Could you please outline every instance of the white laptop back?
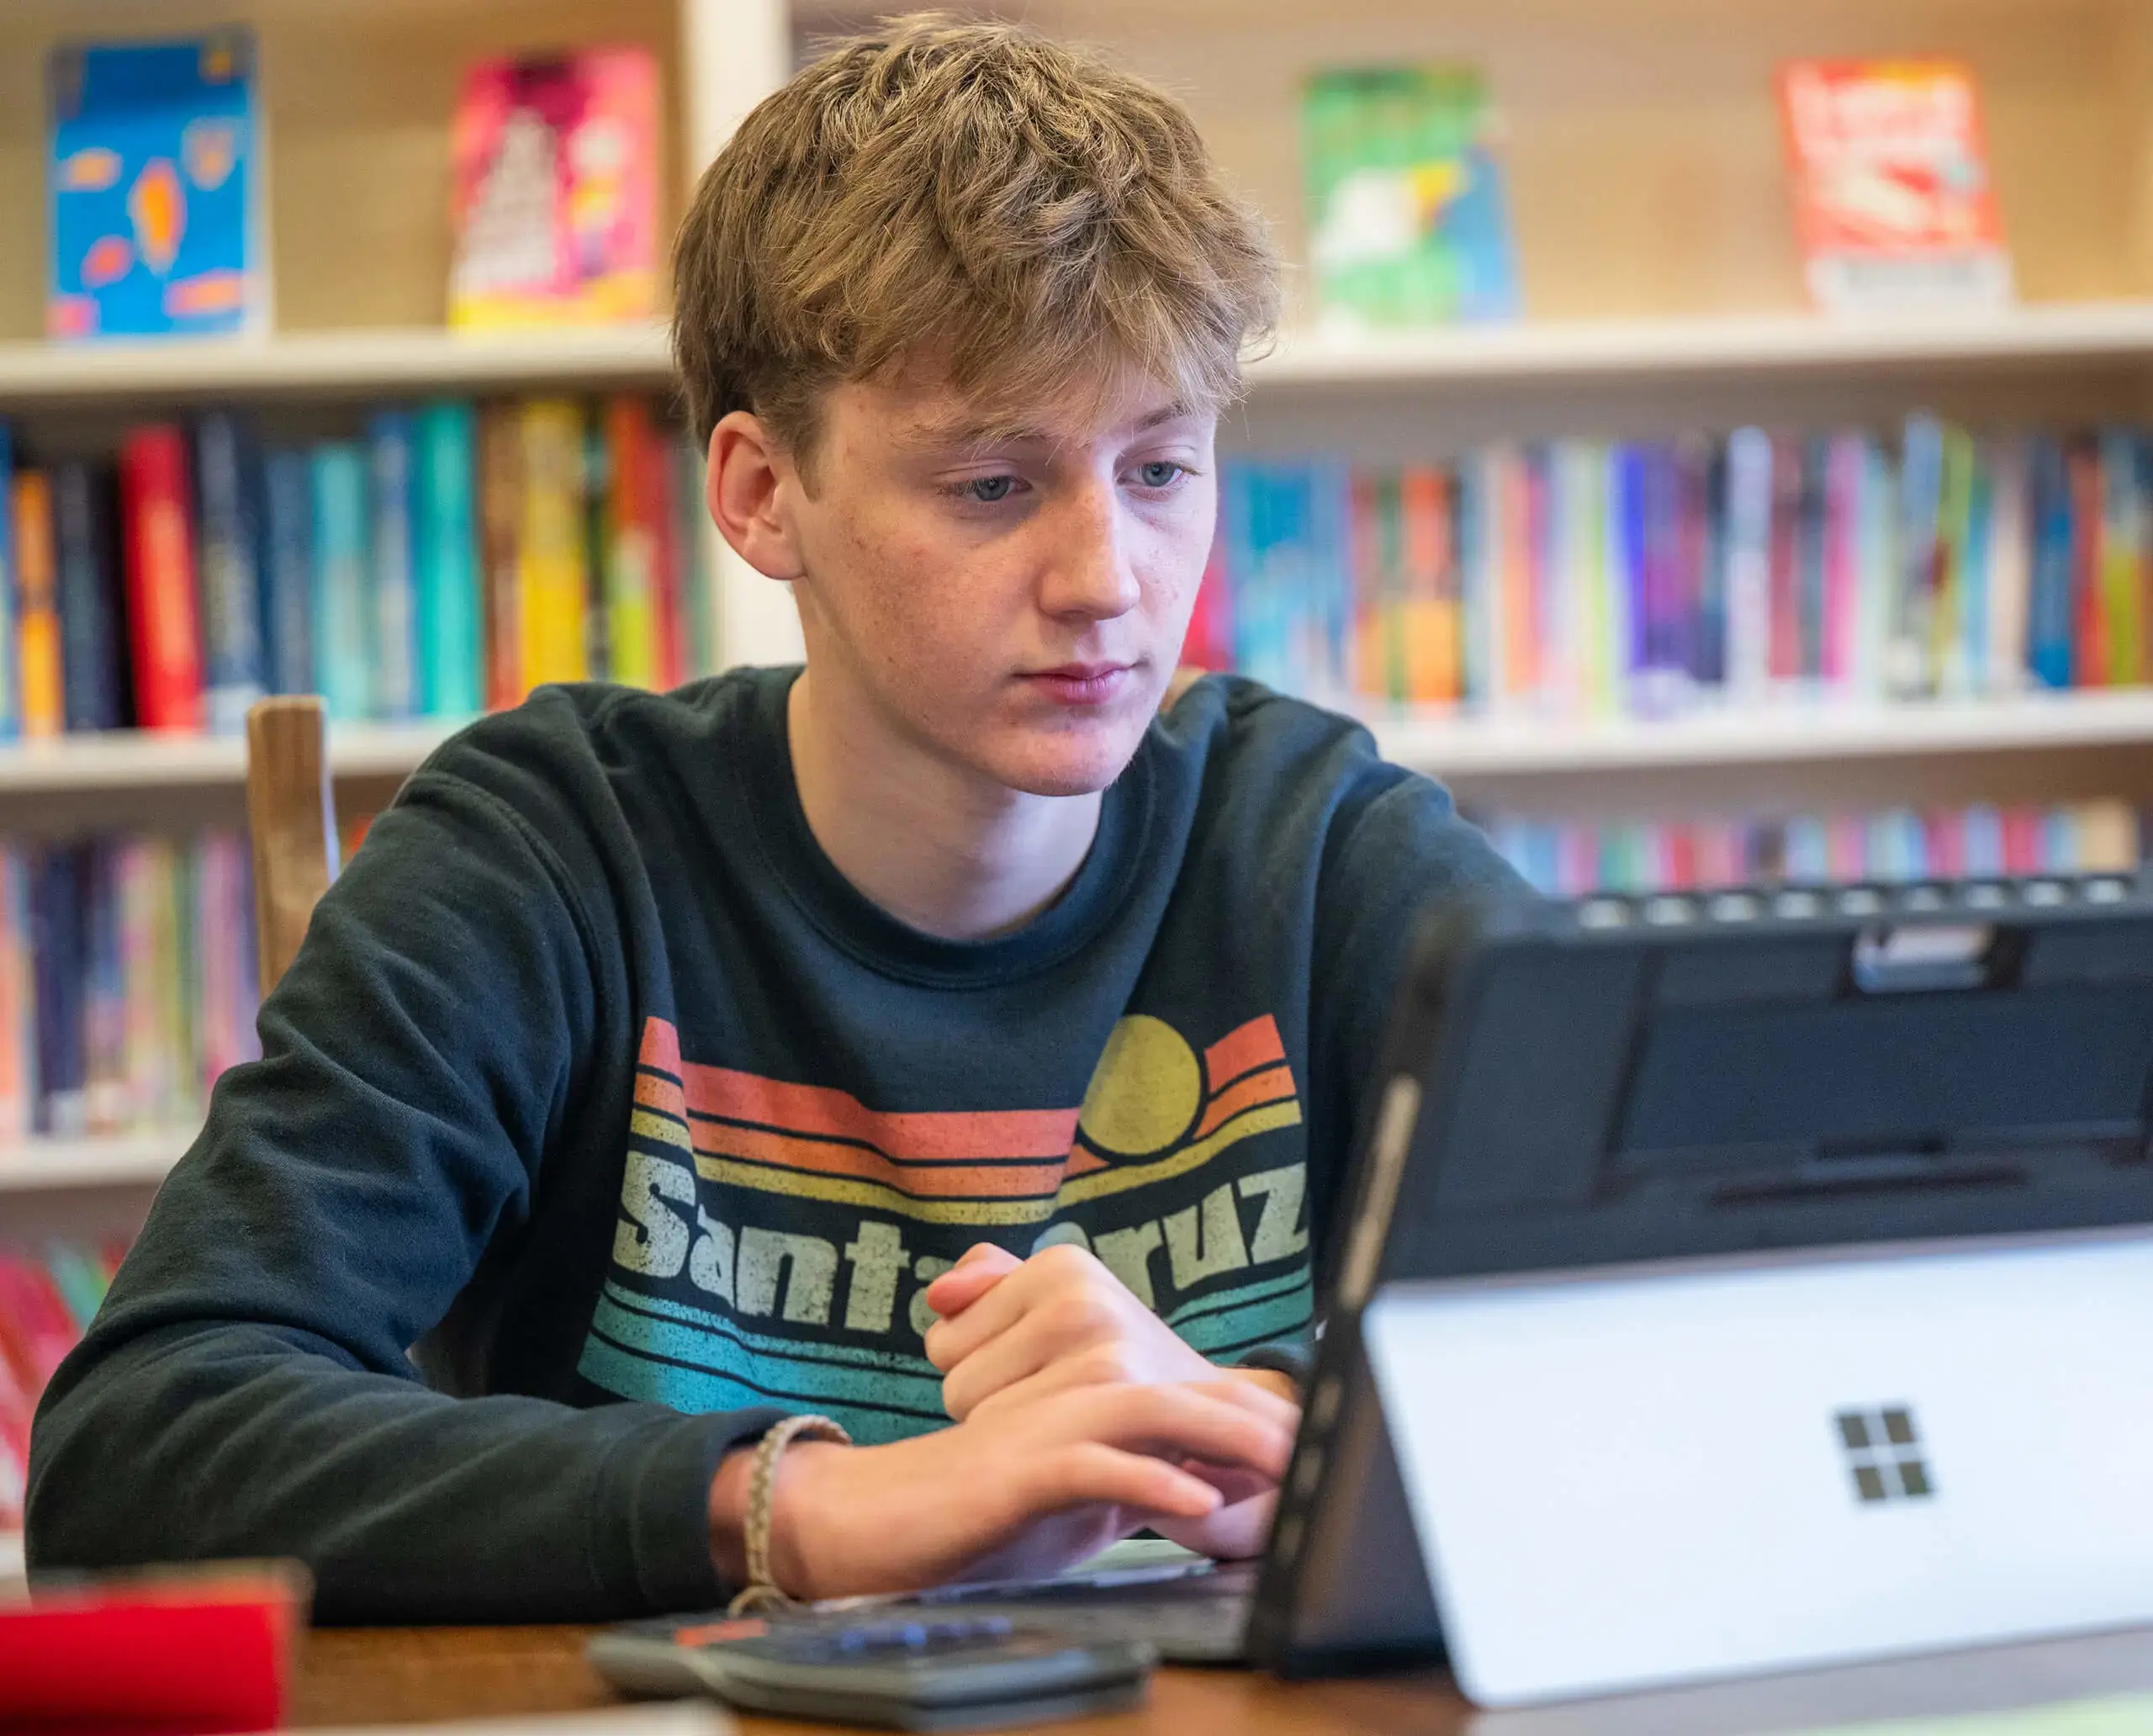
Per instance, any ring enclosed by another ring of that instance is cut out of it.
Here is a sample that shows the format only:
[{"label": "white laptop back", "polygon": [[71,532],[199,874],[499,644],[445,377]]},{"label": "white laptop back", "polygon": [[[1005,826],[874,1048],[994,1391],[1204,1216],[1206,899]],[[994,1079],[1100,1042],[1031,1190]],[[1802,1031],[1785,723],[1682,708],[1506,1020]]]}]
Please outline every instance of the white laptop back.
[{"label": "white laptop back", "polygon": [[1458,1680],[1475,1701],[1498,1705],[2153,1620],[2153,1237],[2137,1231],[2038,1245],[1932,1245],[1732,1268],[1612,1271],[1564,1278],[1402,1283],[1384,1288],[1368,1306],[1363,1336]]}]

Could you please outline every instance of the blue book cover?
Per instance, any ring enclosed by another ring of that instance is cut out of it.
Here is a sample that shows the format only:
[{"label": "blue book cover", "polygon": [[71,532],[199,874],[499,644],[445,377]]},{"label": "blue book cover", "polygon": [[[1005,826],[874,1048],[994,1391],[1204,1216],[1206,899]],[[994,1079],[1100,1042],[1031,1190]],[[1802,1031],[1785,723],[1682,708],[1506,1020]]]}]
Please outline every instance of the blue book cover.
[{"label": "blue book cover", "polygon": [[369,419],[367,432],[372,514],[369,536],[375,644],[374,710],[382,718],[408,720],[421,712],[414,563],[412,493],[412,417],[405,411],[380,411]]},{"label": "blue book cover", "polygon": [[264,531],[261,558],[265,670],[270,689],[278,694],[301,695],[315,691],[317,679],[313,622],[312,533],[313,505],[312,460],[304,450],[284,449],[270,453],[264,462]]},{"label": "blue book cover", "polygon": [[196,426],[194,444],[198,521],[198,580],[205,669],[207,717],[212,731],[230,733],[243,729],[246,711],[266,691],[266,670],[261,636],[260,527],[256,517],[258,495],[247,474],[257,458],[250,432],[231,412],[219,410],[203,415]]},{"label": "blue book cover", "polygon": [[1970,474],[1968,533],[1958,601],[1956,633],[1967,692],[1982,695],[1992,691],[1992,648],[1989,643],[1992,546],[1994,515],[1993,447],[1985,442],[1977,447]]},{"label": "blue book cover", "polygon": [[14,471],[12,428],[0,421],[0,741],[18,738],[21,729],[21,704],[16,601],[18,585],[13,506]]},{"label": "blue book cover", "polygon": [[2071,687],[2074,673],[2074,605],[2071,568],[2072,505],[2066,457],[2060,440],[2043,434],[2034,440],[2032,463],[2033,562],[2029,584],[2028,650],[2029,668],[2037,684],[2054,690]]},{"label": "blue book cover", "polygon": [[417,415],[414,479],[415,586],[423,709],[431,716],[473,715],[483,708],[483,640],[479,553],[475,484],[475,415],[469,402],[442,400],[424,406]]},{"label": "blue book cover", "polygon": [[52,482],[58,606],[62,654],[64,722],[67,731],[96,731],[124,728],[130,721],[130,685],[123,663],[124,606],[113,532],[118,516],[117,489],[112,476],[85,463],[70,460],[56,466]]},{"label": "blue book cover", "polygon": [[1895,697],[1926,696],[1935,685],[1932,653],[1939,563],[1944,553],[1942,519],[1944,477],[1944,429],[1934,416],[1918,413],[1906,421],[1902,443],[1900,564],[1887,628],[1885,672],[1887,693]]},{"label": "blue book cover", "polygon": [[368,472],[366,450],[354,442],[326,442],[313,453],[313,618],[315,628],[315,690],[323,696],[331,717],[364,720],[373,712],[373,624],[368,569]]},{"label": "blue book cover", "polygon": [[33,1123],[37,1131],[52,1136],[80,1135],[87,1127],[84,1013],[84,945],[81,846],[55,844],[35,850],[32,855],[29,901],[40,1098]]},{"label": "blue book cover", "polygon": [[268,295],[254,42],[251,31],[233,27],[189,39],[130,43],[61,44],[47,59],[49,239],[48,334],[57,340],[231,332],[267,327]]}]

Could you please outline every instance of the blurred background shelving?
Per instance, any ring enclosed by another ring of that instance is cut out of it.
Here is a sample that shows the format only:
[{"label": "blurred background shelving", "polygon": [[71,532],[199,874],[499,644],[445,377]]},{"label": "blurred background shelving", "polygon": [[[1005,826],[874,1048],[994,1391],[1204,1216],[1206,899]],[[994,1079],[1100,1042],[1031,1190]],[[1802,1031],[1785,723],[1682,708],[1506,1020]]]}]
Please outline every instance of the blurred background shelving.
[{"label": "blurred background shelving", "polygon": [[[2139,0],[1032,0],[1005,8],[1048,30],[1094,40],[1184,96],[1231,180],[1266,211],[1295,268],[1285,330],[1221,429],[1221,449],[1239,458],[1324,452],[1373,464],[1451,460],[1498,441],[1652,438],[1748,425],[1802,431],[1892,424],[1920,408],[1982,428],[2153,425],[2153,9]],[[399,397],[668,390],[664,322],[479,336],[446,329],[451,117],[463,69],[485,55],[602,43],[647,46],[664,67],[661,232],[669,234],[704,165],[743,114],[811,51],[814,37],[895,9],[875,0],[19,0],[0,9],[0,415],[40,450],[97,448],[143,415],[235,404],[302,427]],[[2153,688],[1888,705],[1792,702],[1646,721],[1547,713],[1371,715],[1385,754],[1441,776],[1476,807],[1563,820],[2107,801],[2153,808]],[[42,65],[61,38],[152,36],[236,21],[257,31],[267,148],[273,331],[258,339],[59,347],[42,341],[44,211]],[[1315,66],[1419,60],[1472,61],[1498,98],[1525,313],[1517,321],[1346,338],[1317,330],[1307,298],[1299,81]],[[1977,77],[2019,304],[1990,314],[1833,320],[1805,310],[1772,75],[1785,59],[1906,55],[1962,58]],[[243,818],[239,740],[127,733],[0,747],[0,838],[57,838],[100,828],[230,828]],[[0,1146],[0,1252],[131,1234],[193,1126]],[[766,664],[797,654],[790,600],[706,536],[722,662]],[[335,725],[330,750],[342,810],[374,812],[457,722]]]}]

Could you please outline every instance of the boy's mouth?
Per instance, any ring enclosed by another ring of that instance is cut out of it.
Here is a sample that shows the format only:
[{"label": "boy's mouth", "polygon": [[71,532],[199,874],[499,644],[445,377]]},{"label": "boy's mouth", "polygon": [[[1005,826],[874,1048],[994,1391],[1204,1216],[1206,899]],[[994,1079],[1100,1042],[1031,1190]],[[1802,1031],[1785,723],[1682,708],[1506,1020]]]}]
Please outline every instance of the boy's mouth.
[{"label": "boy's mouth", "polygon": [[1020,677],[1036,691],[1059,703],[1074,707],[1096,707],[1121,696],[1133,674],[1134,664],[1109,662],[1071,663],[1042,670],[1024,672]]}]

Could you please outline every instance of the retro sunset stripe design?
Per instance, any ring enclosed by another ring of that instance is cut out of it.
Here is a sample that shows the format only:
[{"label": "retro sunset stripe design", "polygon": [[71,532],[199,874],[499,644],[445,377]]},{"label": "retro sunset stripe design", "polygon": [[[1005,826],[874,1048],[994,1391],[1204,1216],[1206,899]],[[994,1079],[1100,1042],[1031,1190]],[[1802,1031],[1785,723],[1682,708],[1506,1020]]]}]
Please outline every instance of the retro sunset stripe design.
[{"label": "retro sunset stripe design", "polygon": [[714,1182],[891,1214],[923,1222],[982,1225],[1045,1224],[1061,1208],[1189,1173],[1235,1142],[1303,1119],[1297,1089],[1274,1019],[1267,1014],[1244,1023],[1198,1055],[1169,1024],[1143,1014],[1118,1023],[1081,1108],[1011,1111],[878,1111],[841,1089],[786,1082],[738,1071],[682,1061],[674,1026],[648,1018],[639,1054],[632,1132],[691,1156],[697,1173]]}]

